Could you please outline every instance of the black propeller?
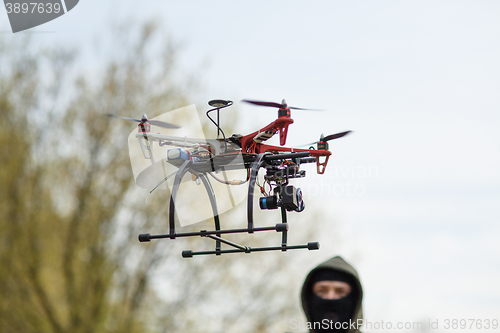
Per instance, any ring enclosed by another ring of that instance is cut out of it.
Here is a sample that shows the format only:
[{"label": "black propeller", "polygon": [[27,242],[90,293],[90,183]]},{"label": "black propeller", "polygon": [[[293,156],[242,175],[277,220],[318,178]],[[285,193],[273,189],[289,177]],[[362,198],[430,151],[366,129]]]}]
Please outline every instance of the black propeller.
[{"label": "black propeller", "polygon": [[322,111],[320,110],[314,109],[310,109],[294,107],[289,107],[287,104],[285,99],[283,99],[281,104],[273,102],[256,101],[248,100],[241,100],[244,102],[260,106],[273,107],[284,109],[304,110],[318,111]]},{"label": "black propeller", "polygon": [[342,137],[350,133],[351,133],[350,129],[349,131],[347,131],[339,133],[326,136],[327,137],[320,138],[320,141],[325,142],[335,139],[341,138]]},{"label": "black propeller", "polygon": [[142,123],[147,122],[152,125],[165,128],[175,129],[180,128],[179,126],[172,124],[156,120],[148,120],[147,115],[143,113],[142,119],[137,119],[124,117],[108,113],[104,114],[109,117],[115,118]]},{"label": "black propeller", "polygon": [[325,143],[331,140],[337,139],[342,137],[352,132],[352,131],[349,130],[349,131],[342,132],[330,135],[329,135],[325,137],[322,134],[321,136],[319,141],[318,141],[303,145],[301,146],[307,146],[317,144],[322,142]]}]

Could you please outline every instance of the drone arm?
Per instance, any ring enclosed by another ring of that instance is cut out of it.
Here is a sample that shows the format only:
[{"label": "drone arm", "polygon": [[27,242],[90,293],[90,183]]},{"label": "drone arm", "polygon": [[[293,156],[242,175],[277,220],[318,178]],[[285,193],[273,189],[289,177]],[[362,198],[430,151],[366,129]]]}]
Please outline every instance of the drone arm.
[{"label": "drone arm", "polygon": [[[295,153],[308,152],[312,156],[316,158],[317,170],[318,174],[323,174],[325,170],[331,152],[327,150],[323,150],[321,149],[317,150],[313,149],[303,149],[295,148],[281,147],[269,145],[262,145],[262,144],[258,146],[259,152],[263,153],[267,152],[271,153],[282,152],[288,152]],[[319,157],[326,157],[325,161],[321,162]],[[274,155],[278,157],[279,159],[279,155]]]},{"label": "drone arm", "polygon": [[[149,142],[157,141],[162,147],[166,144],[173,146],[183,147],[188,148],[193,148],[195,149],[203,145],[209,144],[210,148],[214,150],[216,155],[220,154],[220,143],[216,140],[209,140],[184,137],[171,136],[158,133],[139,133],[135,136],[139,139],[146,137]],[[145,158],[149,158],[143,150],[148,148],[144,146],[142,142],[140,142],[141,146],[145,155]]]},{"label": "drone arm", "polygon": [[[289,125],[294,122],[292,118],[286,117],[281,117],[266,126],[258,131],[252,133],[242,137],[240,142],[241,142],[242,151],[246,152],[253,140],[259,133],[268,131],[272,131],[273,133],[280,132],[280,145],[284,145],[286,143],[286,139]],[[258,153],[259,151],[247,151],[253,153]],[[251,149],[255,150],[255,148]]]},{"label": "drone arm", "polygon": [[[136,135],[140,145],[145,159],[149,159],[153,160],[153,157],[151,147],[149,144],[149,143],[144,137],[142,134],[138,134],[140,135]],[[145,140],[147,144],[144,143]]]},{"label": "drone arm", "polygon": [[285,145],[287,136],[288,128],[289,124],[285,124],[282,128],[279,129],[280,135],[280,144],[281,146]]},{"label": "drone arm", "polygon": [[327,155],[324,161],[322,162],[320,162],[320,158],[318,156],[317,161],[317,173],[319,174],[323,174],[324,172],[329,159],[330,155]]}]

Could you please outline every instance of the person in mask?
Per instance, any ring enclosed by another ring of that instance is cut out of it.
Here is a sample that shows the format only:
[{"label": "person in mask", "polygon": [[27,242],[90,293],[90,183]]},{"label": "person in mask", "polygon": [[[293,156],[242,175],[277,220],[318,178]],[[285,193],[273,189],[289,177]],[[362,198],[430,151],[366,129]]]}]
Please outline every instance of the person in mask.
[{"label": "person in mask", "polygon": [[358,275],[355,269],[340,257],[336,256],[317,266],[308,274],[303,285],[301,293],[302,306],[307,319],[310,332],[331,332],[360,333],[359,328],[362,321],[362,287],[360,283]]}]

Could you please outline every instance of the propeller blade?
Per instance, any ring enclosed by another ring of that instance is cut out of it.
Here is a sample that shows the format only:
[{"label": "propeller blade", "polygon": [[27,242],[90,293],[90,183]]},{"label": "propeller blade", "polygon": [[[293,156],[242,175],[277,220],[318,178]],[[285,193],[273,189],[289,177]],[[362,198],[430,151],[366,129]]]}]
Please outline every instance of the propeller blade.
[{"label": "propeller blade", "polygon": [[342,137],[350,133],[352,131],[345,131],[347,132],[343,132],[335,134],[334,134],[327,136],[320,140],[320,141],[325,142],[335,139],[341,138]]},{"label": "propeller blade", "polygon": [[324,110],[316,109],[309,109],[305,108],[291,107],[287,106],[287,104],[285,100],[280,104],[279,103],[271,102],[256,101],[248,100],[241,100],[244,102],[252,104],[261,106],[274,107],[282,109],[286,108],[296,110],[302,110],[307,111],[305,110],[312,111],[322,111]]},{"label": "propeller blade", "polygon": [[138,122],[142,122],[141,120],[137,119],[129,118],[116,115],[108,113],[106,113],[105,116],[126,120]]},{"label": "propeller blade", "polygon": [[254,101],[250,100],[241,100],[244,102],[252,104],[261,106],[274,107],[281,108],[286,107],[286,103],[285,105],[273,102]]},{"label": "propeller blade", "polygon": [[353,131],[345,131],[347,132],[343,132],[335,134],[330,135],[326,137],[320,138],[320,140],[319,141],[311,142],[313,143],[303,144],[296,147],[298,147],[309,146],[317,144],[321,142],[326,142],[331,140],[340,138],[352,132]]},{"label": "propeller blade", "polygon": [[142,120],[131,118],[124,117],[108,113],[104,114],[109,117],[121,119],[131,121],[138,122],[140,123],[146,121],[150,124],[156,126],[166,128],[175,129],[180,128],[179,126],[157,120],[148,120],[147,117],[143,120]]},{"label": "propeller blade", "polygon": [[316,141],[314,142],[308,143],[306,144],[302,144],[295,147],[300,147],[311,146],[315,145],[320,141]]},{"label": "propeller blade", "polygon": [[173,124],[172,124],[156,120],[148,120],[148,122],[152,125],[165,128],[176,129],[181,127]]},{"label": "propeller blade", "polygon": [[315,109],[303,108],[293,107],[289,107],[287,108],[296,110],[311,111],[324,111],[324,109]]}]

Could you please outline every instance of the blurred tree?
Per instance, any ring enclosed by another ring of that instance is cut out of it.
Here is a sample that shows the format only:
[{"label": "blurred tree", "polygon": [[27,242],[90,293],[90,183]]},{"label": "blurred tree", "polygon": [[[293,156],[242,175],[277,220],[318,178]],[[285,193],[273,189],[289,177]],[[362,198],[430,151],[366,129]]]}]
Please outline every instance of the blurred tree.
[{"label": "blurred tree", "polygon": [[[73,52],[35,49],[27,40],[0,44],[0,191],[0,332],[216,332],[227,331],[250,332],[272,332],[298,316],[299,263],[307,261],[307,252],[277,253],[181,259],[182,249],[199,248],[203,241],[199,239],[166,240],[143,244],[137,243],[137,234],[155,225],[166,224],[166,196],[155,195],[146,203],[134,184],[126,145],[130,124],[101,117],[108,112],[137,118],[146,110],[149,116],[187,105],[192,82],[176,80],[174,45],[160,35],[154,24],[146,24],[142,28],[121,33],[127,40],[116,38],[115,55],[106,57],[103,68],[77,68]],[[279,234],[253,236],[251,246],[279,242]],[[242,206],[224,214],[223,219],[245,221]],[[312,240],[314,230],[301,228],[294,232],[304,232],[302,241]],[[277,220],[266,221],[268,215],[256,212],[259,223],[273,225]],[[247,235],[239,235],[234,240],[249,239]]]},{"label": "blurred tree", "polygon": [[[92,332],[111,331],[128,332],[143,331],[138,313],[154,260],[146,261],[135,267],[128,267],[128,245],[136,235],[134,226],[120,220],[118,214],[124,210],[133,180],[129,171],[128,151],[122,144],[126,142],[127,124],[111,121],[101,116],[106,112],[137,116],[136,106],[169,107],[186,104],[184,96],[172,82],[173,56],[172,45],[167,42],[160,61],[151,61],[146,53],[160,40],[154,38],[155,26],[149,23],[124,49],[117,59],[111,60],[102,71],[98,70],[91,77],[85,70],[78,74],[70,52],[34,51],[28,40],[2,44],[0,83],[0,142],[2,149],[0,172],[1,190],[1,273],[0,332]],[[149,247],[141,254],[154,259],[154,247]],[[136,215],[148,211],[141,207],[128,206]],[[113,290],[117,292],[115,298],[110,297]]]}]

